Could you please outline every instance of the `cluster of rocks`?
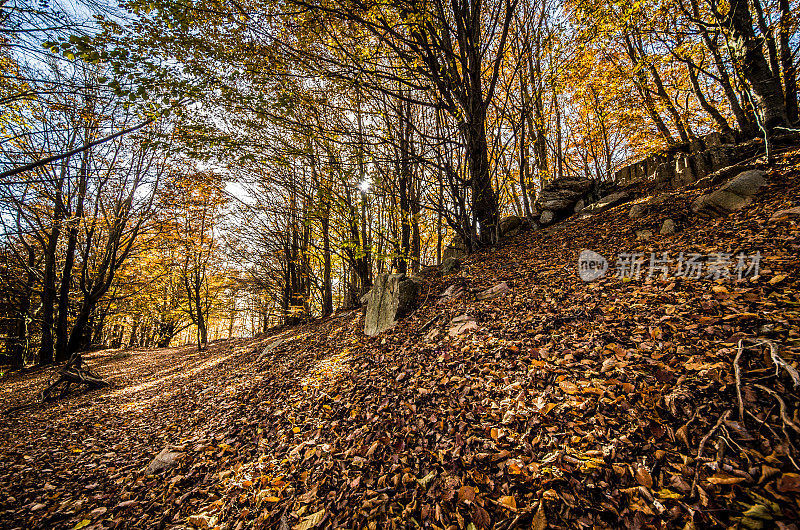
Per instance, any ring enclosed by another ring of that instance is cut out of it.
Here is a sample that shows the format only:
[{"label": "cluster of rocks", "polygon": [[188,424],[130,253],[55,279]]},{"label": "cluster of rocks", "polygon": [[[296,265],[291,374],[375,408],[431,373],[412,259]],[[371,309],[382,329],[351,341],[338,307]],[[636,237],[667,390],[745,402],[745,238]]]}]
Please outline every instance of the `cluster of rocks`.
[{"label": "cluster of rocks", "polygon": [[738,143],[734,136],[717,132],[713,132],[706,135],[694,138],[687,142],[675,145],[661,152],[652,155],[642,160],[619,169],[614,176],[614,181],[621,185],[646,180],[654,181],[657,189],[676,189],[696,181],[722,168],[727,167],[748,156],[752,156],[758,148],[757,142]]},{"label": "cluster of rocks", "polygon": [[583,216],[594,215],[631,199],[631,194],[624,190],[619,190],[614,183],[605,183],[600,185],[596,180],[570,177],[553,180],[544,185],[536,202],[536,206],[539,212],[538,219],[539,226],[547,226],[577,213]]},{"label": "cluster of rocks", "polygon": [[[752,202],[754,196],[766,182],[765,178],[766,174],[761,170],[745,170],[734,174],[734,176],[716,188],[699,196],[692,201],[690,208],[691,213],[706,217],[719,217],[727,215],[743,208]],[[684,203],[690,200],[685,192],[677,191],[675,192],[664,192],[652,197],[634,203],[628,211],[628,217],[634,221],[657,212],[669,204]],[[667,219],[662,222],[658,234],[665,235],[674,234],[677,230],[677,223],[672,219]],[[642,239],[648,239],[653,234],[648,230],[637,231],[637,238]]]},{"label": "cluster of rocks", "polygon": [[544,185],[536,201],[536,206],[539,212],[539,223],[545,226],[569,216],[582,209],[596,198],[598,191],[596,181],[583,178],[560,178],[551,181]]}]

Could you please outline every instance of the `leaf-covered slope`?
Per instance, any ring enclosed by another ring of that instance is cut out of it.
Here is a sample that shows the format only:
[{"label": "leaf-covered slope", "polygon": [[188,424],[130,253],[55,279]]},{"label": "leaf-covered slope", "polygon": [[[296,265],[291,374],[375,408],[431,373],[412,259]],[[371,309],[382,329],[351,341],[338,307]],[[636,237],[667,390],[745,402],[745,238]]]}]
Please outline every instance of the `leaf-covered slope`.
[{"label": "leaf-covered slope", "polygon": [[[666,200],[645,217],[631,221],[628,204],[583,220],[570,220],[547,231],[523,233],[491,251],[470,256],[457,274],[426,278],[423,306],[392,330],[370,339],[363,336],[360,312],[347,312],[248,343],[220,344],[204,358],[195,355],[170,374],[165,359],[179,360],[188,350],[141,353],[97,367],[117,387],[11,417],[4,422],[0,517],[8,527],[122,527],[323,528],[535,528],[726,527],[737,523],[748,528],[791,527],[799,511],[798,395],[785,368],[777,375],[768,345],[754,346],[748,339],[770,339],[782,359],[798,365],[798,218],[770,219],[775,211],[800,205],[800,158],[795,153],[768,174],[769,184],[748,208],[720,220],[690,216],[691,191]],[[611,276],[586,284],[575,273],[580,250],[591,249],[611,259],[624,252],[663,253],[762,253],[761,274],[758,278],[623,280]],[[167,443],[182,455],[173,468],[152,477],[143,469]],[[506,281],[511,291],[491,300],[478,301],[473,293]],[[478,323],[451,335],[450,320],[467,312]],[[23,395],[42,382],[41,375],[18,381],[15,395]],[[676,235],[657,235],[665,218],[676,221]],[[450,284],[465,287],[461,296],[439,298]],[[740,342],[738,385],[734,364]],[[279,337],[283,342],[261,355]],[[641,240],[642,229],[656,234]]]}]

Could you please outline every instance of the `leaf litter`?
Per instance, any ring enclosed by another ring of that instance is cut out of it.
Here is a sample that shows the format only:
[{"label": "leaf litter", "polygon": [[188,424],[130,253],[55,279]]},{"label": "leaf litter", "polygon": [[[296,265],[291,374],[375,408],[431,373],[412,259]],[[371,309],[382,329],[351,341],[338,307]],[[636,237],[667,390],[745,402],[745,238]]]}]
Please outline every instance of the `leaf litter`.
[{"label": "leaf litter", "polygon": [[[800,512],[799,397],[793,381],[800,350],[798,275],[800,231],[796,217],[772,215],[800,204],[797,153],[791,153],[770,173],[768,186],[748,208],[723,219],[697,219],[688,214],[692,191],[681,201],[664,201],[659,211],[632,222],[624,206],[511,238],[498,248],[470,257],[457,274],[425,276],[426,303],[393,329],[370,339],[363,335],[360,311],[342,312],[325,320],[276,331],[258,339],[217,342],[205,353],[188,348],[136,351],[126,358],[109,351],[88,355],[88,362],[112,387],[9,414],[0,429],[0,518],[4,528],[269,528],[304,530],[315,528],[424,528],[466,530],[528,528],[796,528]],[[757,278],[620,280],[612,275],[585,284],[576,275],[577,255],[588,248],[610,259],[622,252],[762,253],[762,270]],[[47,373],[34,371],[5,380],[0,389],[8,406],[28,402],[46,385]],[[668,217],[683,228],[674,235],[638,240],[636,232],[656,230]],[[465,289],[459,296],[438,297],[454,284]]]}]

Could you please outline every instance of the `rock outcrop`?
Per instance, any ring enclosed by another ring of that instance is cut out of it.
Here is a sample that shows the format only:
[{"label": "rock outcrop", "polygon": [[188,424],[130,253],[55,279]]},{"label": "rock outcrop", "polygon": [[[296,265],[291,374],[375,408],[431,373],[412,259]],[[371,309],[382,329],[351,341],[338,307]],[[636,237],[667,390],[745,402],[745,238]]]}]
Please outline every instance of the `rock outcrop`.
[{"label": "rock outcrop", "polygon": [[760,170],[752,170],[742,172],[719,188],[711,193],[698,197],[692,205],[692,212],[716,216],[723,216],[741,209],[751,202],[752,198],[765,183],[765,172]]},{"label": "rock outcrop", "polygon": [[461,267],[462,263],[460,259],[453,257],[448,257],[441,262],[440,269],[441,273],[446,275],[452,272],[458,271]]},{"label": "rock outcrop", "polygon": [[459,235],[454,235],[453,237],[443,250],[442,255],[442,259],[443,261],[449,258],[460,258],[466,255],[468,250],[466,245]]},{"label": "rock outcrop", "polygon": [[709,174],[739,161],[755,152],[757,146],[736,143],[737,139],[731,136],[715,132],[703,136],[694,138],[689,142],[675,145],[662,152],[654,154],[642,160],[619,169],[614,176],[614,181],[620,185],[646,180],[655,181],[658,189],[676,189],[692,183]]},{"label": "rock outcrop", "polygon": [[403,274],[380,274],[376,278],[372,288],[365,296],[366,308],[364,331],[366,335],[373,336],[393,327],[398,321],[407,315],[417,307],[421,289],[421,283],[416,279],[407,277]]},{"label": "rock outcrop", "polygon": [[592,215],[606,210],[630,199],[631,195],[625,191],[619,191],[607,195],[603,197],[596,202],[591,204],[580,210],[580,214],[584,216]]},{"label": "rock outcrop", "polygon": [[526,218],[514,215],[509,215],[500,220],[499,225],[500,237],[509,237],[517,234],[523,230],[531,227],[531,222]]},{"label": "rock outcrop", "polygon": [[545,184],[537,199],[536,206],[540,210],[539,223],[545,225],[564,218],[572,214],[579,201],[583,200],[586,205],[592,197],[596,196],[596,181],[589,179],[569,177],[552,180]]}]

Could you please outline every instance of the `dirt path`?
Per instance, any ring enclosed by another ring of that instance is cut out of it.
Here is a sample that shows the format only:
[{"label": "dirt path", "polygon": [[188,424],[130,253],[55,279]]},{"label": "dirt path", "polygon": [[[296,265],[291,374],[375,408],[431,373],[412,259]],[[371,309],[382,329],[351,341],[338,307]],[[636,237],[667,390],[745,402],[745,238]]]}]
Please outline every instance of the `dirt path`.
[{"label": "dirt path", "polygon": [[[126,351],[102,351],[87,355],[87,361],[112,387],[15,412],[3,418],[0,439],[2,454],[0,465],[0,518],[3,528],[47,528],[74,525],[74,515],[81,512],[82,505],[91,504],[92,509],[106,507],[108,517],[133,507],[114,508],[127,500],[120,496],[131,473],[147,466],[154,454],[167,444],[176,444],[187,435],[212,430],[221,410],[221,401],[230,402],[254,376],[251,351],[264,341],[233,340],[213,343],[207,351],[199,352],[193,347]],[[49,370],[5,379],[0,388],[4,408],[31,402],[47,384]]]}]

